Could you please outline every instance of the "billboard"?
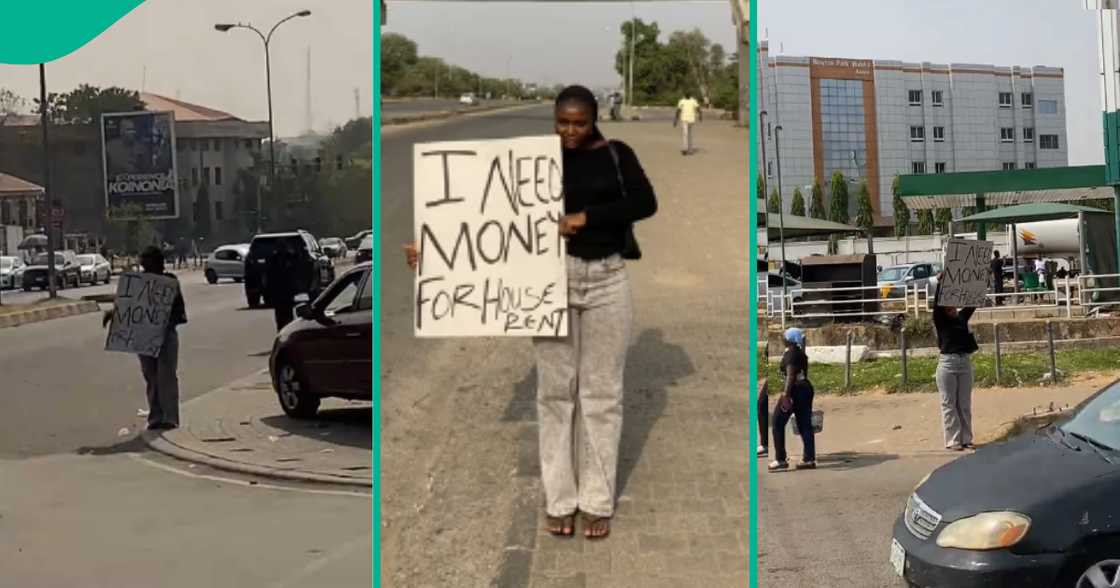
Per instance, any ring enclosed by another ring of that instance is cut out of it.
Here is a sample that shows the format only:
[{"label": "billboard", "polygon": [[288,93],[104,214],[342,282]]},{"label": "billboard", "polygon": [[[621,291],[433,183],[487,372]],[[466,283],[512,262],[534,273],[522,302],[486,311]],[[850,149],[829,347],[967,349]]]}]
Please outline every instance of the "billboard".
[{"label": "billboard", "polygon": [[101,122],[102,148],[107,213],[114,218],[144,217],[150,219],[174,219],[179,217],[179,201],[173,112],[138,112],[102,114]]}]

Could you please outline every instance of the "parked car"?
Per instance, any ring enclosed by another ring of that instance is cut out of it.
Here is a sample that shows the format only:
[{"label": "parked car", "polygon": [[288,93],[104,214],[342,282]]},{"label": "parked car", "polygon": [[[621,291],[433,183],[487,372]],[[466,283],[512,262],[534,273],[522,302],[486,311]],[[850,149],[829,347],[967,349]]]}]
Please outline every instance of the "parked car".
[{"label": "parked car", "polygon": [[311,299],[315,299],[334,278],[334,268],[328,257],[324,254],[315,238],[307,231],[301,230],[293,232],[256,235],[250,245],[244,268],[244,285],[247,302],[250,308],[260,307],[262,300],[267,306],[272,304],[266,297],[263,280],[268,259],[280,244],[290,245],[298,255],[296,280],[298,293],[305,294]]},{"label": "parked car", "polygon": [[361,242],[357,250],[355,261],[355,263],[372,262],[372,235],[365,237]]},{"label": "parked car", "polygon": [[76,256],[79,267],[80,282],[94,285],[103,282],[106,284],[110,283],[112,275],[112,271],[110,263],[104,257],[99,254],[84,254]]},{"label": "parked car", "polygon": [[21,258],[12,256],[0,256],[0,289],[13,289],[21,287],[23,275],[26,265]]},{"label": "parked car", "polygon": [[1120,568],[1120,499],[1120,382],[1114,382],[1096,393],[1050,427],[1029,432],[1007,442],[983,447],[974,453],[938,468],[918,484],[894,526],[889,559],[896,573],[913,587],[1032,587],[1087,588],[1116,586]]},{"label": "parked car", "polygon": [[327,255],[333,259],[340,258],[344,258],[348,255],[349,251],[347,246],[343,240],[339,238],[324,238],[319,241],[320,246]]},{"label": "parked car", "polygon": [[208,256],[204,263],[204,276],[209,284],[214,284],[223,279],[229,279],[240,284],[244,280],[245,264],[250,248],[249,244],[233,244],[218,247]]},{"label": "parked car", "polygon": [[460,104],[468,106],[474,106],[478,104],[478,101],[472,93],[467,93],[461,95],[459,99]]},{"label": "parked car", "polygon": [[372,369],[371,356],[372,334],[372,295],[376,285],[371,276],[371,264],[359,264],[344,273],[310,304],[301,304],[296,307],[297,318],[277,335],[270,357],[269,366],[273,385],[284,413],[295,418],[307,418],[315,415],[324,396],[356,400],[372,399]]},{"label": "parked car", "polygon": [[358,249],[363,239],[372,234],[372,230],[363,230],[354,235],[345,239],[345,243],[349,249]]},{"label": "parked car", "polygon": [[877,281],[881,298],[902,298],[907,290],[914,287],[923,288],[928,284],[931,288],[932,297],[932,288],[936,287],[936,277],[942,270],[941,264],[922,262],[890,266],[883,269],[879,272]]},{"label": "parked car", "polygon": [[[55,251],[55,283],[56,289],[63,289],[69,286],[78,287],[81,281],[80,269],[75,252],[71,250]],[[23,273],[22,286],[23,290],[30,291],[34,288],[44,290],[49,289],[48,274],[48,264],[49,258],[47,253],[40,253],[35,255]]]}]

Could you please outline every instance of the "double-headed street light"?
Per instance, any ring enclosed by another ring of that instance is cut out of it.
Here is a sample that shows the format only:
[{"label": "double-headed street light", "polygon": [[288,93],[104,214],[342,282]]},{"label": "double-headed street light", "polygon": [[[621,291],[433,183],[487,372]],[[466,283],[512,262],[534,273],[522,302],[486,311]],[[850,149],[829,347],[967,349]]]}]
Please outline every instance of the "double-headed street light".
[{"label": "double-headed street light", "polygon": [[[311,15],[311,10],[301,10],[279,21],[265,34],[255,27],[248,23],[224,24],[215,24],[214,28],[221,32],[227,32],[235,28],[249,29],[257,34],[264,43],[266,67],[266,86],[268,106],[269,141],[269,190],[275,190],[275,164],[273,118],[271,90],[270,55],[269,47],[272,35],[281,24],[297,17],[306,17]],[[257,195],[257,233],[262,232],[262,216],[263,212],[261,196],[261,192],[258,188]]]}]

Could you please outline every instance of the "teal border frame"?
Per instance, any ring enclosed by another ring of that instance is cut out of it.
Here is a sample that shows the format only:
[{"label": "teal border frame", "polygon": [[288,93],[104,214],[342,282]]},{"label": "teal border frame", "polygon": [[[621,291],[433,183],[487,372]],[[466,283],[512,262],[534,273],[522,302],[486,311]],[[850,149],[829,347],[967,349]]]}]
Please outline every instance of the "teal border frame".
[{"label": "teal border frame", "polygon": [[372,92],[371,101],[373,159],[371,163],[372,183],[372,215],[370,228],[373,232],[372,247],[373,270],[370,277],[375,283],[372,310],[373,315],[372,360],[372,452],[373,486],[371,512],[371,536],[372,540],[371,567],[371,576],[374,587],[381,587],[381,566],[380,551],[381,527],[381,463],[380,444],[381,404],[380,400],[381,386],[381,275],[382,257],[380,231],[381,221],[381,144],[380,140],[381,122],[381,83],[380,76],[381,2],[373,0],[373,26],[377,32],[373,50]]},{"label": "teal border frame", "polygon": [[758,382],[757,330],[758,326],[756,261],[758,252],[757,210],[758,198],[763,196],[755,194],[757,169],[755,153],[758,146],[755,138],[761,136],[762,129],[756,127],[755,123],[758,118],[758,94],[763,90],[759,85],[757,50],[757,5],[759,0],[749,0],[750,7],[749,76],[750,101],[748,127],[754,130],[749,138],[748,170],[749,218],[750,275],[748,310],[749,317],[748,324],[748,380],[750,388],[747,395],[748,409],[749,444],[747,448],[749,467],[749,519],[748,524],[749,540],[748,553],[750,587],[757,588],[761,584],[758,574],[759,569],[757,557],[759,553],[758,525],[759,513],[758,461],[753,449],[759,444],[760,434],[757,423],[755,402]]}]

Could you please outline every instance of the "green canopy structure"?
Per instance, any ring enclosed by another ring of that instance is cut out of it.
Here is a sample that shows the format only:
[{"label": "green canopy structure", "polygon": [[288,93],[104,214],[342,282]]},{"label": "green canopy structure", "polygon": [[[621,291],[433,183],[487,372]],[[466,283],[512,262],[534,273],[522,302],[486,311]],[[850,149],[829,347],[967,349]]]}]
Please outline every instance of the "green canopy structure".
[{"label": "green canopy structure", "polygon": [[1095,208],[1078,205],[1052,202],[1042,202],[1010,206],[978,213],[962,218],[957,222],[981,222],[993,224],[1007,224],[1053,220],[1058,219],[1075,218],[1081,213],[1107,213],[1107,211]]},{"label": "green canopy structure", "polygon": [[1113,198],[1113,189],[1106,184],[1104,165],[1001,171],[964,172],[945,174],[926,174],[904,175],[899,177],[899,191],[908,208],[915,210],[940,208],[1000,206],[1048,202],[1066,202]]},{"label": "green canopy structure", "polygon": [[[778,214],[768,212],[766,222],[767,234],[768,238],[777,238],[783,233],[786,238],[795,238],[843,233],[852,233],[863,232],[859,227],[831,221],[807,217],[785,214],[781,220]],[[784,225],[784,231],[779,229]]]}]

